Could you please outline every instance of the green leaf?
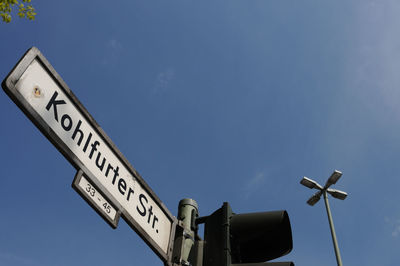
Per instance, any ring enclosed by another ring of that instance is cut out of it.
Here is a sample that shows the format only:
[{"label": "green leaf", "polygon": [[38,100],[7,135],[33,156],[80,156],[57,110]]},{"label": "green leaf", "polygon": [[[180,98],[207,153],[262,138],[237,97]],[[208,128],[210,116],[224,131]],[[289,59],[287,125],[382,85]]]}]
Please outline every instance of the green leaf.
[{"label": "green leaf", "polygon": [[17,10],[16,15],[21,18],[26,18],[30,20],[34,20],[37,13],[36,14],[34,7],[30,4],[26,4],[26,5],[23,3],[31,3],[31,0],[0,0],[0,14],[2,21],[7,23],[11,22],[12,18],[11,15],[13,10],[14,12],[16,8]]}]

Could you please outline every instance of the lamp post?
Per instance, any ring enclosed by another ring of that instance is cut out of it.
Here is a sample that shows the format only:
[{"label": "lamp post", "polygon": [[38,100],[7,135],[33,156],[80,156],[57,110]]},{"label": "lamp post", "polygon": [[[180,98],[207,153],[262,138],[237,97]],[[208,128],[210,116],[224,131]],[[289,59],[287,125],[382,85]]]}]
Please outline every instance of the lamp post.
[{"label": "lamp post", "polygon": [[337,241],[332,217],[328,200],[328,193],[335,198],[343,200],[347,197],[347,193],[339,190],[333,189],[328,188],[337,182],[342,175],[340,171],[335,170],[326,182],[325,186],[323,187],[313,180],[305,177],[300,181],[301,184],[311,189],[315,188],[315,189],[319,190],[306,202],[311,206],[315,205],[320,199],[321,195],[323,195],[331,231],[332,238],[334,246],[335,253],[338,266],[342,266],[342,263]]}]

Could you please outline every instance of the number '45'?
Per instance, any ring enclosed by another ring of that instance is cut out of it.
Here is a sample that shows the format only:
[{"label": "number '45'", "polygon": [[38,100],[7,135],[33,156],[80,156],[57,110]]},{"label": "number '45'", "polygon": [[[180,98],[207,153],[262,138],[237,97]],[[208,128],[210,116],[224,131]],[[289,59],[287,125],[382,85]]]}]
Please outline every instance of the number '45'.
[{"label": "number '45'", "polygon": [[103,206],[106,212],[109,213],[110,213],[111,209],[111,207],[108,203],[104,203]]}]

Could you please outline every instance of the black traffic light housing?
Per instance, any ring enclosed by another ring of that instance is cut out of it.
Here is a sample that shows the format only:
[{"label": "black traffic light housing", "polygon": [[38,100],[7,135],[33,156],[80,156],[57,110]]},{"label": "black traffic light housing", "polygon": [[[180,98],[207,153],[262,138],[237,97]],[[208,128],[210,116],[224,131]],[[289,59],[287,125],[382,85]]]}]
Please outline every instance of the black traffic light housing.
[{"label": "black traffic light housing", "polygon": [[205,223],[204,240],[204,247],[203,266],[248,266],[274,265],[286,266],[295,265],[291,262],[284,262],[264,263],[287,254],[292,250],[292,236],[290,222],[288,215],[286,211],[280,211],[240,214],[234,214],[231,209],[229,203],[225,202],[222,207],[209,216],[201,218],[200,223]]}]

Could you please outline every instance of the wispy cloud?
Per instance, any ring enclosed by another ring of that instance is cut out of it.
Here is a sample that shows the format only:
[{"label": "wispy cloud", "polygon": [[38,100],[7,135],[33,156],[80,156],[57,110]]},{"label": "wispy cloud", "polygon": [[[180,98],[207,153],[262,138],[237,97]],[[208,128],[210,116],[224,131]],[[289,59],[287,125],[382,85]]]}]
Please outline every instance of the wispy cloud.
[{"label": "wispy cloud", "polygon": [[175,76],[175,69],[171,67],[169,67],[158,74],[156,78],[155,83],[154,90],[153,90],[155,94],[161,94],[165,92],[168,89],[169,85],[174,78]]},{"label": "wispy cloud", "polygon": [[[400,5],[398,1],[390,1],[386,2],[378,1],[370,1],[359,9],[360,22],[361,21],[358,31],[358,40],[359,50],[356,61],[356,73],[351,73],[351,77],[362,90],[364,95],[370,99],[379,98],[379,104],[394,111],[400,112],[398,102],[400,98],[400,92],[398,89],[400,82],[400,78],[397,71],[400,66],[400,57],[399,53],[400,41],[400,35],[394,34],[400,25],[400,18],[398,14],[400,11]],[[374,94],[373,98],[370,94]]]},{"label": "wispy cloud", "polygon": [[113,39],[112,39],[107,42],[107,46],[113,49],[114,50],[118,50],[122,48],[121,42],[120,44],[117,40]]},{"label": "wispy cloud", "polygon": [[117,62],[118,58],[119,58],[123,48],[122,44],[117,40],[115,39],[109,39],[105,44],[105,48],[106,48],[103,59],[102,64],[105,65],[110,66],[114,66]]},{"label": "wispy cloud", "polygon": [[388,217],[386,217],[384,218],[386,223],[389,224],[390,228],[391,234],[392,237],[396,238],[400,236],[400,219],[394,220]]},{"label": "wispy cloud", "polygon": [[394,237],[398,237],[398,236],[400,233],[400,223],[398,224],[397,224],[393,232],[392,233],[393,238]]},{"label": "wispy cloud", "polygon": [[265,183],[267,179],[267,174],[266,176],[265,172],[258,172],[248,180],[244,186],[244,198],[248,199],[251,195],[252,194],[260,188]]},{"label": "wispy cloud", "polygon": [[0,265],[20,265],[33,266],[40,265],[40,264],[32,259],[24,257],[10,253],[6,253],[0,252]]}]

